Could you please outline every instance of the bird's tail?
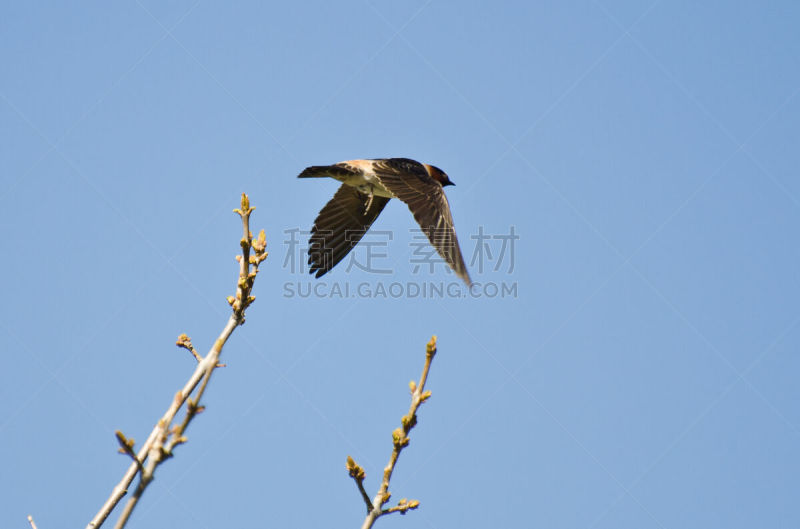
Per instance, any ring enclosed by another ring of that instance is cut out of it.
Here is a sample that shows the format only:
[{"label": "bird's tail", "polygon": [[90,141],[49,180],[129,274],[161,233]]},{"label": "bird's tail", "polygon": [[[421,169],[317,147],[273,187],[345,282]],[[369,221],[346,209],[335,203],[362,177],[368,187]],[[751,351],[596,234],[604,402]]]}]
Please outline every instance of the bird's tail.
[{"label": "bird's tail", "polygon": [[329,166],[312,166],[308,167],[299,174],[297,178],[307,178],[330,177],[341,181],[342,180],[347,177],[352,176],[352,171],[337,165],[331,165]]}]

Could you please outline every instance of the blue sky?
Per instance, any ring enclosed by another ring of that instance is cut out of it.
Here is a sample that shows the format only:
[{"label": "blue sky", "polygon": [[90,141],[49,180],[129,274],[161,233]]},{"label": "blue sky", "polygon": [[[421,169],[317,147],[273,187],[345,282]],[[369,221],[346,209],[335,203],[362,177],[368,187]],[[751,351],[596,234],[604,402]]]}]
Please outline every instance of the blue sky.
[{"label": "blue sky", "polygon": [[[800,428],[800,324],[800,163],[800,6],[794,2],[452,2],[440,0],[270,3],[142,2],[125,3],[5,3],[0,18],[0,233],[4,242],[0,443],[6,456],[0,481],[0,527],[24,527],[31,513],[42,529],[85,526],[129,463],[115,451],[114,429],[142,441],[193,367],[191,358],[172,344],[184,331],[204,353],[224,324],[235,282],[240,224],[232,211],[244,191],[256,206],[252,227],[266,230],[270,253],[253,290],[258,299],[222,354],[229,366],[217,374],[186,445],[159,471],[129,527],[350,527],[360,525],[365,509],[344,468],[347,454],[366,467],[368,491],[374,492],[391,448],[390,433],[408,407],[407,382],[419,375],[426,341],[437,333],[440,347],[428,383],[432,392],[392,481],[393,498],[417,498],[419,511],[378,520],[379,527],[727,528],[800,526],[797,504]],[[469,268],[477,283],[514,287],[516,295],[408,297],[408,287],[454,281],[442,267],[414,269],[414,221],[403,203],[390,203],[373,228],[392,235],[378,249],[390,275],[339,266],[319,281],[286,264],[290,230],[308,230],[337,183],[294,178],[307,165],[402,155],[440,166],[457,185],[446,189],[468,265],[479,233],[519,237],[500,261],[501,238],[490,239],[491,260]],[[395,282],[400,296],[334,296],[332,286],[374,289]],[[324,285],[319,296],[286,295],[296,285]]]}]

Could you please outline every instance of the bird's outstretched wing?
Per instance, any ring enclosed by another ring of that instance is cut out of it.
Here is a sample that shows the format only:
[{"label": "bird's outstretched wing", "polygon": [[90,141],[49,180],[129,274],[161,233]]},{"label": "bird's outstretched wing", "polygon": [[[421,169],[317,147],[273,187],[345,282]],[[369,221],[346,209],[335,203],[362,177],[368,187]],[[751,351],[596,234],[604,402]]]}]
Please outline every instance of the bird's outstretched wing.
[{"label": "bird's outstretched wing", "polygon": [[345,257],[364,235],[390,199],[373,195],[371,202],[369,196],[346,184],[342,184],[333,197],[322,209],[316,219],[311,231],[308,253],[309,273],[315,273],[317,278],[328,272]]},{"label": "bird's outstretched wing", "polygon": [[472,284],[459,246],[448,201],[441,185],[429,176],[422,165],[416,162],[403,160],[400,166],[391,159],[383,163],[377,163],[374,168],[376,175],[383,186],[399,199],[407,204],[411,212],[432,245],[454,271],[468,286]]}]

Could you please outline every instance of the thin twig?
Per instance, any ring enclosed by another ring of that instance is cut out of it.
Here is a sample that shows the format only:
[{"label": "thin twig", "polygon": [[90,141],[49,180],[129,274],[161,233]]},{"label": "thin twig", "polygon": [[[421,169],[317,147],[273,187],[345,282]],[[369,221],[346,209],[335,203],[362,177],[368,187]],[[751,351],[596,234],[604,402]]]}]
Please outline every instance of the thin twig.
[{"label": "thin twig", "polygon": [[419,505],[419,501],[413,500],[401,499],[396,506],[386,509],[382,507],[388,502],[391,496],[389,489],[390,480],[400,454],[409,443],[408,433],[417,423],[417,411],[420,405],[431,397],[431,392],[424,390],[432,360],[436,353],[436,336],[433,336],[426,346],[426,359],[419,382],[411,381],[409,385],[412,397],[409,413],[401,418],[402,427],[397,429],[392,433],[393,443],[393,450],[388,464],[384,469],[382,482],[378,492],[371,502],[363,487],[364,473],[363,468],[358,465],[348,455],[347,467],[350,474],[356,482],[367,505],[367,514],[361,529],[369,529],[380,516],[394,512],[404,514],[409,510],[416,509]]},{"label": "thin twig", "polygon": [[355,462],[351,456],[347,456],[347,467],[349,474],[354,480],[365,503],[368,514],[372,509],[372,501],[369,496],[364,487],[365,470]]},{"label": "thin twig", "polygon": [[115,433],[117,439],[120,446],[119,452],[127,455],[132,458],[135,464],[139,466],[140,473],[142,471],[141,464],[133,448],[135,444],[134,439],[126,437],[121,431],[117,430]]},{"label": "thin twig", "polygon": [[394,512],[398,512],[401,514],[405,514],[409,510],[416,509],[419,505],[419,500],[408,500],[404,498],[399,501],[397,505],[388,509],[381,510],[380,516]]},{"label": "thin twig", "polygon": [[[203,408],[198,405],[213,372],[219,365],[218,360],[224,345],[235,329],[245,321],[245,309],[256,299],[250,294],[260,263],[267,257],[265,235],[262,229],[257,239],[253,238],[249,228],[249,216],[255,208],[251,208],[246,194],[242,194],[241,209],[234,210],[241,218],[243,226],[243,236],[240,242],[242,255],[237,256],[240,266],[235,297],[231,296],[228,300],[232,307],[232,313],[224,328],[206,356],[199,358],[196,368],[181,390],[177,392],[171,403],[138,452],[134,453],[132,444],[124,452],[129,454],[134,460],[119,483],[114,488],[110,496],[89,524],[86,529],[98,529],[122,498],[127,494],[128,488],[137,474],[141,474],[136,490],[129,500],[115,527],[120,528],[124,526],[147,485],[152,481],[155,468],[171,455],[172,448],[185,441],[184,432],[190,421]],[[179,410],[188,399],[187,414],[179,428],[170,428]],[[189,349],[195,356],[199,357],[187,336],[181,335],[177,345]],[[203,382],[194,399],[189,397],[201,381]],[[255,252],[254,256],[249,255],[251,249]],[[128,445],[121,441],[122,446]]]},{"label": "thin twig", "polygon": [[196,350],[193,345],[190,337],[185,334],[181,334],[176,342],[176,345],[189,351],[198,362],[202,362],[202,357]]}]

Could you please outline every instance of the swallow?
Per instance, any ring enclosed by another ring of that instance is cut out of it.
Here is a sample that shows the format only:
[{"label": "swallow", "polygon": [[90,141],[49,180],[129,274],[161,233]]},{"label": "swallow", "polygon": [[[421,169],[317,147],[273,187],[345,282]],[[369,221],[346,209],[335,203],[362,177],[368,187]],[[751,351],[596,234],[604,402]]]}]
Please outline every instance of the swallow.
[{"label": "swallow", "polygon": [[325,274],[344,258],[361,239],[390,200],[396,198],[407,204],[411,212],[432,245],[453,270],[468,286],[472,284],[459,246],[449,205],[443,187],[454,184],[445,172],[434,166],[406,158],[350,160],[326,166],[310,166],[297,177],[304,178],[330,177],[342,183],[333,197],[319,212],[311,232],[308,251],[310,270],[318,278]]}]

